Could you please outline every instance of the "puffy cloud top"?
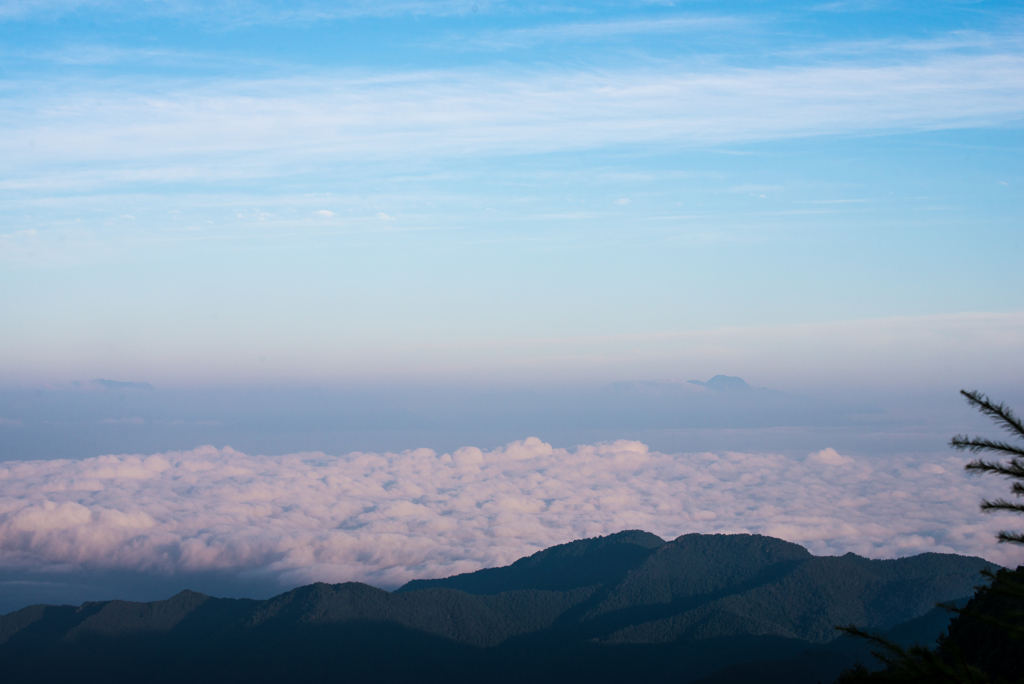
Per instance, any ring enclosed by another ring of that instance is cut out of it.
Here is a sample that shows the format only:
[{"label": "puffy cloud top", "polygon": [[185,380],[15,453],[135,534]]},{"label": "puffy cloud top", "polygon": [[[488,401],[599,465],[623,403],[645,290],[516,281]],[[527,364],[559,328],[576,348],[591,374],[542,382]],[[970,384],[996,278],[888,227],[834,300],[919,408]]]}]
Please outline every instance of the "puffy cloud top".
[{"label": "puffy cloud top", "polygon": [[213,447],[151,455],[104,456],[83,460],[20,461],[0,463],[0,568],[40,569],[111,568],[164,573],[216,570],[268,574],[286,583],[357,580],[388,587],[419,577],[436,577],[503,564],[556,543],[638,527],[670,538],[687,532],[755,532],[799,542],[818,555],[854,552],[871,557],[890,557],[932,551],[977,554],[1006,565],[1020,562],[1019,550],[997,546],[992,535],[1008,521],[978,513],[978,499],[998,492],[999,481],[968,480],[956,456],[855,459],[827,448],[802,459],[770,454],[722,453],[662,454],[632,440],[559,449],[534,437],[488,452],[471,446],[440,455],[429,449],[330,456],[319,452],[260,457]]},{"label": "puffy cloud top", "polygon": [[807,462],[826,465],[843,465],[853,463],[854,459],[839,454],[832,448],[827,448],[820,451],[810,454]]}]

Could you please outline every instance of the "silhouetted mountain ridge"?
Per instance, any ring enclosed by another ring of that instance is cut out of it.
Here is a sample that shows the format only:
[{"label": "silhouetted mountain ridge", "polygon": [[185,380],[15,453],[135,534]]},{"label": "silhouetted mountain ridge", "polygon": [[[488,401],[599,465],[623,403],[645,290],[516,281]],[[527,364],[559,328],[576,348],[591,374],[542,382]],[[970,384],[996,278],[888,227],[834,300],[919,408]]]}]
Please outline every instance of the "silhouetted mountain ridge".
[{"label": "silhouetted mountain ridge", "polygon": [[797,544],[759,535],[684,535],[670,542],[645,532],[633,530],[545,549],[508,566],[432,580],[414,580],[394,593],[357,583],[307,585],[263,601],[215,598],[188,591],[154,603],[111,601],[72,606],[33,606],[0,617],[0,663],[7,681],[260,681],[332,679],[343,671],[349,681],[605,682],[670,676],[686,683],[757,660],[780,662],[790,657],[813,677],[821,669],[816,649],[832,645],[835,625],[855,623],[873,629],[896,628],[928,614],[937,602],[970,595],[986,560],[934,553],[898,560],[869,560],[857,556],[815,557]]},{"label": "silhouetted mountain ridge", "polygon": [[665,545],[665,541],[653,534],[637,530],[628,530],[613,535],[580,540],[546,549],[519,560],[508,566],[477,571],[434,580],[414,580],[399,588],[398,593],[434,587],[443,587],[475,594],[490,594],[521,589],[544,589],[560,591],[587,586],[617,584],[626,573],[649,555],[649,551]]}]

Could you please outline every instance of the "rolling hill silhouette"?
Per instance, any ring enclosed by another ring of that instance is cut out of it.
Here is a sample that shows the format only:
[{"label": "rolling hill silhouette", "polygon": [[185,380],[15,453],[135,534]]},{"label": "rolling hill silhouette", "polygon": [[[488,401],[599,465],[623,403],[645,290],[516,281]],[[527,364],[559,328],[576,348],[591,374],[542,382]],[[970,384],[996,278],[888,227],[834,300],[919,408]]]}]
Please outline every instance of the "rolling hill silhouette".
[{"label": "rolling hill silhouette", "polygon": [[970,596],[983,568],[993,567],[983,559],[934,553],[894,560],[870,560],[850,554],[840,557],[815,557],[799,545],[760,535],[685,535],[669,542],[639,530],[551,547],[507,566],[433,580],[414,580],[393,593],[356,583],[307,585],[263,601],[213,598],[187,590],[163,602],[106,601],[73,606],[32,606],[0,617],[0,667],[6,682],[235,681],[257,682],[341,679],[356,682],[607,682],[656,677],[681,681],[748,681],[752,672],[763,673],[762,681],[825,682],[866,652],[862,645],[836,639],[835,625],[854,623],[908,640],[934,640],[948,622],[948,615],[934,612],[935,603]]}]

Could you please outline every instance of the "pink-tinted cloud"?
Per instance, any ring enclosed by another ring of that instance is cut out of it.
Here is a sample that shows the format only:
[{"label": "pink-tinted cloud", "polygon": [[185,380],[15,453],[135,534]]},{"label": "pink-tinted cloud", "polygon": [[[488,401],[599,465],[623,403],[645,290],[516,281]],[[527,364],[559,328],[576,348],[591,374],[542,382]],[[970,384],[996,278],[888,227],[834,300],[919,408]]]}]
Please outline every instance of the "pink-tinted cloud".
[{"label": "pink-tinted cloud", "polygon": [[965,476],[960,456],[948,454],[880,460],[848,457],[829,447],[801,459],[771,454],[721,453],[662,454],[630,440],[558,450],[534,437],[488,452],[471,446],[440,455],[426,448],[394,454],[354,453],[341,456],[305,453],[269,457],[210,447],[146,456],[105,456],[78,461],[62,460],[7,462],[0,465],[0,567],[27,569],[113,568],[168,573],[219,570],[272,575],[287,583],[357,580],[390,587],[414,578],[441,576],[507,563],[549,545],[630,528],[643,528],[668,538],[687,532],[757,532],[801,543],[817,554],[857,553],[871,557],[891,557],[933,551],[980,555],[1005,565],[1021,562],[1020,550],[995,544],[994,532],[1016,521],[979,514],[978,499],[1002,492],[1003,482]]}]

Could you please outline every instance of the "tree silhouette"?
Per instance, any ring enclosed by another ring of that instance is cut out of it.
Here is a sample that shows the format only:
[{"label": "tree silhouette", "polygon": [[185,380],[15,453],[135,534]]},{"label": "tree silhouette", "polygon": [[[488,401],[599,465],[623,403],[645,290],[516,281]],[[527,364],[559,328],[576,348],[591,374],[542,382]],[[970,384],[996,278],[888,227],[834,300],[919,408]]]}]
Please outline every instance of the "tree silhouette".
[{"label": "tree silhouette", "polygon": [[[959,451],[968,451],[974,454],[993,453],[1010,457],[1008,462],[996,462],[977,459],[970,462],[964,467],[968,472],[981,474],[988,473],[1002,475],[1014,481],[1011,486],[1012,493],[1018,497],[1024,496],[1024,448],[999,440],[963,435],[955,435],[949,445]],[[1016,438],[1024,440],[1024,425],[1011,409],[1004,404],[992,402],[987,396],[977,391],[967,391],[961,390],[961,394],[967,399],[968,403],[992,419],[999,426]],[[985,512],[1002,511],[1024,513],[1024,505],[1001,498],[993,501],[983,500],[980,508]],[[1024,544],[1024,534],[1014,532],[1002,531],[997,535],[1000,542]]]},{"label": "tree silhouette", "polygon": [[[886,665],[882,671],[870,672],[862,665],[845,671],[836,684],[883,681],[964,684],[986,684],[990,682],[1024,682],[1024,659],[1020,655],[1024,638],[1024,565],[1015,571],[983,572],[991,585],[978,587],[974,597],[964,609],[948,608],[957,612],[946,636],[941,638],[937,649],[917,645],[905,648],[882,637],[851,626],[836,628],[847,634],[869,640],[881,648],[873,655]],[[1005,461],[973,460],[964,467],[969,473],[1002,475],[1012,481],[1011,490],[1016,497],[1024,497],[1024,447],[1000,440],[956,434],[949,443],[952,448],[974,454],[996,454],[1009,459]],[[990,418],[1014,438],[1024,441],[1024,424],[1006,404],[994,402],[981,392],[960,390],[968,403]],[[1003,511],[1024,513],[1024,505],[1000,498],[995,500],[983,500],[980,507],[983,512]],[[997,536],[999,542],[1024,544],[1024,533],[1001,531]]]}]

